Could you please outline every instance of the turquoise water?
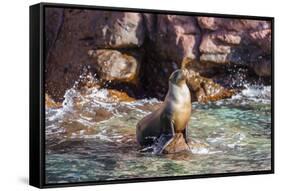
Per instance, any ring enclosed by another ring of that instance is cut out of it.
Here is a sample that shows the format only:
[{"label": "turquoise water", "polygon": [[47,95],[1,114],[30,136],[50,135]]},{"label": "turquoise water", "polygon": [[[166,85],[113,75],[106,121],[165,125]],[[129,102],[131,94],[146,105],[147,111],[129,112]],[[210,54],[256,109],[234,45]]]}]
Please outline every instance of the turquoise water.
[{"label": "turquoise water", "polygon": [[139,178],[188,175],[270,170],[271,164],[271,87],[249,87],[232,98],[206,104],[192,103],[193,111],[189,127],[191,143],[191,151],[157,156],[149,153],[141,153],[135,139],[135,126],[140,119],[158,107],[161,102],[155,99],[147,99],[130,102],[117,102],[109,98],[106,90],[89,90],[84,95],[72,89],[67,92],[63,108],[46,110],[46,183],[61,183]]}]

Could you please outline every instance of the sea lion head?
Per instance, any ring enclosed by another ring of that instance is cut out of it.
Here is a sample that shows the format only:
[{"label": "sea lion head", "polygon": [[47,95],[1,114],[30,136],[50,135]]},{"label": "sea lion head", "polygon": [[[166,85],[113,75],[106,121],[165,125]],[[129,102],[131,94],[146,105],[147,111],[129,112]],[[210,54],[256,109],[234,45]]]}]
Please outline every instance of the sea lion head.
[{"label": "sea lion head", "polygon": [[186,69],[177,69],[179,70],[175,70],[171,75],[169,79],[169,81],[173,84],[179,85],[186,84],[186,80],[189,74],[188,70]]}]

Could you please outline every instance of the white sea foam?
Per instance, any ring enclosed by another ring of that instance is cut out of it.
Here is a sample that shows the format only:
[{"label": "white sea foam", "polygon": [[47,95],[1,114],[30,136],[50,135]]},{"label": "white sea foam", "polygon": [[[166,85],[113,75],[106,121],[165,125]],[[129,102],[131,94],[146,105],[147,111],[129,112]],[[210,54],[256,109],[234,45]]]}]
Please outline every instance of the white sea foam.
[{"label": "white sea foam", "polygon": [[209,149],[205,147],[193,147],[195,148],[191,148],[191,152],[194,154],[209,154]]},{"label": "white sea foam", "polygon": [[232,99],[237,100],[246,99],[258,102],[264,102],[262,103],[270,102],[271,100],[271,86],[265,86],[249,85],[245,85],[245,89],[244,89],[238,94],[232,97]]}]

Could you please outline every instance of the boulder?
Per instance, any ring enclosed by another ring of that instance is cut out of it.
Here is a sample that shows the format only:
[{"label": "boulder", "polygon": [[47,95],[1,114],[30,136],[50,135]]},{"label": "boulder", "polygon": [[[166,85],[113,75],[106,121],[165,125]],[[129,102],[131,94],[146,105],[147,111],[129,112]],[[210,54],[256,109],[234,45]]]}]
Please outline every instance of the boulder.
[{"label": "boulder", "polygon": [[82,40],[89,31],[91,23],[91,17],[95,17],[96,13],[92,11],[86,11],[81,13],[79,10],[64,9],[64,18],[55,42],[51,48],[49,49],[48,56],[46,60],[46,90],[49,95],[56,101],[62,101],[66,90],[71,88],[74,84],[76,80],[78,80],[85,66],[91,62],[86,52],[91,48],[90,44],[89,44]]},{"label": "boulder", "polygon": [[164,150],[163,149],[163,154],[169,154],[181,152],[186,152],[190,149],[189,148],[182,133],[177,133],[174,138],[172,142],[168,144]]},{"label": "boulder", "polygon": [[189,88],[191,92],[193,102],[194,101],[205,102],[212,101],[216,101],[222,99],[228,98],[232,96],[235,93],[234,90],[229,89],[225,88],[219,84],[214,82],[213,80],[205,77],[202,77],[199,73],[192,71],[194,70],[189,69],[189,75],[187,79],[187,83]]},{"label": "boulder", "polygon": [[[56,10],[58,9],[53,9],[47,13],[52,16],[46,24],[47,33],[51,37],[47,37],[48,47],[46,54],[49,56],[46,59],[46,92],[50,95],[57,101],[62,101],[65,91],[73,86],[84,70],[86,68],[93,65],[93,59],[88,56],[88,51],[94,48],[132,48],[141,46],[144,38],[144,32],[141,14],[136,13],[122,12],[95,11],[89,10],[63,9],[63,13]],[[117,59],[120,66],[116,64],[112,65],[113,61],[111,59],[111,76],[105,76],[109,80],[114,79],[122,81],[128,81],[136,78],[136,61],[132,57],[119,54],[115,52],[110,55]],[[115,72],[122,71],[121,75]],[[104,69],[100,69],[100,71],[104,71],[109,68]],[[127,65],[129,69],[124,69]],[[60,34],[53,35],[57,32]]]},{"label": "boulder", "polygon": [[137,81],[139,64],[137,60],[137,59],[130,55],[122,53],[116,50],[102,49],[98,50],[89,50],[88,53],[92,60],[93,69],[94,68],[95,68],[99,77],[99,79],[103,81],[126,82],[136,83]]},{"label": "boulder", "polygon": [[[228,77],[224,72],[232,67],[244,68],[248,69],[251,76],[271,77],[271,26],[269,21],[242,19],[236,19],[212,17],[203,17],[141,13],[110,11],[46,8],[45,38],[46,93],[52,97],[55,102],[62,101],[66,90],[72,88],[83,73],[89,71],[97,75],[97,83],[86,83],[87,86],[100,86],[99,81],[106,82],[115,82],[107,87],[108,88],[126,91],[130,96],[142,98],[147,97],[155,97],[163,99],[168,88],[168,77],[176,69],[184,67],[191,69],[199,75],[189,80],[189,85],[194,94],[193,99],[199,101],[214,100],[231,96],[232,92],[216,83]],[[191,62],[197,63],[189,68]],[[219,79],[215,83],[213,79]]]}]

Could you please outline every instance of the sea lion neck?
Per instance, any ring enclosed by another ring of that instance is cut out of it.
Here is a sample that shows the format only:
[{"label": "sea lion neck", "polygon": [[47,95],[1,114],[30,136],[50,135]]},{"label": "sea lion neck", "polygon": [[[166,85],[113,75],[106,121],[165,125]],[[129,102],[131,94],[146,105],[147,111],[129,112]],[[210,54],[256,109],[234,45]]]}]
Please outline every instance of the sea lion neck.
[{"label": "sea lion neck", "polygon": [[167,94],[165,100],[167,99],[171,100],[170,99],[177,101],[181,101],[185,100],[186,101],[190,100],[190,92],[188,86],[187,87],[186,83],[175,84],[171,82],[169,82],[169,89]]}]

